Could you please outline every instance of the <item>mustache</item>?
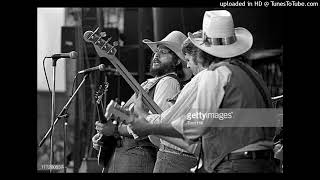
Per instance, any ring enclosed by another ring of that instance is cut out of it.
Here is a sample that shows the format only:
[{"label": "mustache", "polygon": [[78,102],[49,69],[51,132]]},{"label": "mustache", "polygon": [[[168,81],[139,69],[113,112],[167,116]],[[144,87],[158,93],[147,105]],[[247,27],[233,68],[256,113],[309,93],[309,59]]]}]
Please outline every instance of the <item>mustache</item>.
[{"label": "mustache", "polygon": [[155,58],[150,62],[153,63],[158,62],[156,63],[161,63],[161,61],[157,58]]},{"label": "mustache", "polygon": [[151,63],[150,62],[149,72],[150,72],[152,76],[160,76],[170,72],[174,72],[175,71],[175,67],[173,62],[169,62],[161,63],[160,61],[160,67],[154,69],[152,65],[153,61],[153,59]]}]

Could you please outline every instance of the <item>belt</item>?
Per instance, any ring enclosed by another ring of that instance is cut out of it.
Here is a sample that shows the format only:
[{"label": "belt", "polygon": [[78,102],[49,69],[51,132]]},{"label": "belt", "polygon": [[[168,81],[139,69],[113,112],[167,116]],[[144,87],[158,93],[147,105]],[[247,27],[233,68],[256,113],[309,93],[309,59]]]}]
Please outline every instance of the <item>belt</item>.
[{"label": "belt", "polygon": [[121,141],[121,144],[122,146],[130,149],[130,148],[140,146],[148,146],[156,148],[155,145],[152,144],[148,138],[144,139],[136,140],[132,138],[128,137],[124,137]]},{"label": "belt", "polygon": [[159,151],[163,152],[170,153],[178,155],[187,156],[187,157],[196,158],[196,156],[190,153],[180,151],[164,145],[162,144],[160,144],[160,146]]},{"label": "belt", "polygon": [[274,154],[273,150],[258,150],[256,151],[248,151],[233,153],[229,153],[222,161],[236,160],[239,159],[271,159],[269,160],[273,159],[274,155]]}]

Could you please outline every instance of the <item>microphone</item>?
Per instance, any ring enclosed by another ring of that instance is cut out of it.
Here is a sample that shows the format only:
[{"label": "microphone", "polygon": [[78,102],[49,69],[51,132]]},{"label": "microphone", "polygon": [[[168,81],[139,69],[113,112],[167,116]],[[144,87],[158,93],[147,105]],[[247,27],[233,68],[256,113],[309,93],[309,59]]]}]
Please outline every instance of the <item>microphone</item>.
[{"label": "microphone", "polygon": [[56,59],[63,58],[67,58],[76,59],[78,55],[78,53],[74,51],[73,51],[69,53],[64,53],[56,54],[52,55],[51,58]]},{"label": "microphone", "polygon": [[78,74],[87,73],[98,70],[103,71],[105,70],[105,65],[104,64],[100,64],[99,66],[94,67],[83,70],[78,72]]}]

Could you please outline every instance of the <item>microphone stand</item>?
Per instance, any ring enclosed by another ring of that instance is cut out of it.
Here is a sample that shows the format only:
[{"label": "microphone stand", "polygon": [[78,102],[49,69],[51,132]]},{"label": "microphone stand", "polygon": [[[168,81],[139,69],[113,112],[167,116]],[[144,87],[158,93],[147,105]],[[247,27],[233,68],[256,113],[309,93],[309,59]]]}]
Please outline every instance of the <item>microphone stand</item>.
[{"label": "microphone stand", "polygon": [[51,125],[52,133],[50,133],[50,162],[49,169],[50,173],[52,173],[53,161],[54,157],[53,150],[53,135],[54,127],[55,111],[55,84],[56,68],[56,63],[59,58],[52,58],[53,75],[53,86],[51,102],[52,102],[51,109]]},{"label": "microphone stand", "polygon": [[66,173],[67,166],[66,155],[66,151],[67,143],[66,145],[67,137],[67,132],[68,118],[69,116],[67,112],[66,113],[66,114],[60,117],[64,117],[65,121],[64,126],[64,173]]},{"label": "microphone stand", "polygon": [[[39,145],[40,148],[44,142],[47,138],[50,133],[51,148],[50,163],[50,172],[52,172],[52,161],[51,156],[53,158],[52,138],[52,133],[54,129],[54,126],[60,118],[64,117],[65,118],[64,131],[65,132],[64,139],[64,172],[66,172],[66,149],[66,141],[67,123],[67,119],[68,117],[67,110],[72,100],[76,94],[77,93],[84,82],[89,74],[90,73],[86,73],[82,81],[71,97],[70,97],[68,101],[61,111],[57,117],[54,122],[52,120],[52,124],[50,128],[47,132],[46,134],[40,142]],[[51,116],[54,117],[54,115]]]}]

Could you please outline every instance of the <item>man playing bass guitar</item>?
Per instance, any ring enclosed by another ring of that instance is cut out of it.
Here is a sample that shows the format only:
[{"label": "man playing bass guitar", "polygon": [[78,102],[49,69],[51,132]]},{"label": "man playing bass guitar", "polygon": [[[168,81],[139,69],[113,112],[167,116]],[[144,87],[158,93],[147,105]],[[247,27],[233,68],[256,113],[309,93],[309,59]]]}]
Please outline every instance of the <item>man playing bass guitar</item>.
[{"label": "man playing bass guitar", "polygon": [[[118,125],[118,131],[122,138],[122,146],[116,148],[114,155],[111,160],[108,172],[113,173],[118,173],[122,172],[131,173],[129,172],[137,173],[146,172],[144,173],[161,172],[189,172],[189,168],[196,166],[196,159],[193,155],[188,153],[184,150],[164,140],[160,139],[160,143],[153,139],[143,138],[145,139],[134,139],[132,131],[127,125]],[[173,31],[160,41],[154,42],[146,39],[142,41],[149,46],[153,52],[153,57],[150,66],[150,73],[155,76],[141,84],[143,88],[154,101],[163,111],[169,108],[172,105],[167,100],[175,96],[182,88],[180,85],[191,78],[192,74],[190,69],[186,68],[186,64],[183,60],[184,57],[181,50],[181,46],[183,42],[187,37],[182,33],[178,31]],[[100,133],[109,136],[114,134],[115,129],[113,124],[106,125],[98,122],[96,122],[96,128],[98,132],[92,139],[94,149],[100,149],[97,140]],[[128,108],[132,111],[134,111],[134,104],[136,96],[134,94],[123,107]],[[159,153],[157,151],[159,147]]]}]

